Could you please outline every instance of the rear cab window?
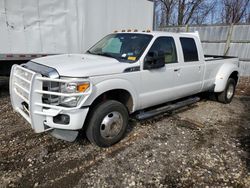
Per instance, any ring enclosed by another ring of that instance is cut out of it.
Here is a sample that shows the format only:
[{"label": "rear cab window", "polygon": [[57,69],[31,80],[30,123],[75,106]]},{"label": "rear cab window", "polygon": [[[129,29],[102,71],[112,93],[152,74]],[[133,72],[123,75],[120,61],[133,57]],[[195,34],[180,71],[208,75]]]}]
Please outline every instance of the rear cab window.
[{"label": "rear cab window", "polygon": [[184,58],[184,62],[190,62],[199,61],[198,52],[196,44],[194,39],[192,38],[184,37],[180,37],[180,40],[182,48]]}]

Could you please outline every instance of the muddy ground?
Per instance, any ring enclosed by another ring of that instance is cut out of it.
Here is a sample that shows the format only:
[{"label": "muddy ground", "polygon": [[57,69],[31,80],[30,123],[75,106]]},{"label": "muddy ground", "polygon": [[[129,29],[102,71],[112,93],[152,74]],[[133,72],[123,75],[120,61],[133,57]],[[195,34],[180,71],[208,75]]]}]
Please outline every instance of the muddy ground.
[{"label": "muddy ground", "polygon": [[250,187],[250,97],[237,96],[230,105],[226,105],[204,99],[192,106],[182,109],[171,114],[167,114],[145,121],[139,122],[131,119],[127,134],[123,141],[108,149],[102,149],[91,145],[82,134],[73,144],[53,138],[48,133],[40,134],[35,134],[26,122],[12,110],[7,86],[1,86],[0,99],[0,187],[127,187],[194,187],[215,186]]}]

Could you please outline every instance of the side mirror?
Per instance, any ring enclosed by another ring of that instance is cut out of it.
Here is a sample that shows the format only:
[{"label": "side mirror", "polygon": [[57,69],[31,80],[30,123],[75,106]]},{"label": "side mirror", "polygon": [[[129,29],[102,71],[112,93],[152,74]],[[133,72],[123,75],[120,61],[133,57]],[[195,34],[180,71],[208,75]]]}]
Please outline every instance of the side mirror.
[{"label": "side mirror", "polygon": [[144,68],[145,70],[156,69],[161,68],[165,66],[165,61],[164,54],[163,52],[153,51],[154,52],[149,52],[145,58],[144,63]]}]

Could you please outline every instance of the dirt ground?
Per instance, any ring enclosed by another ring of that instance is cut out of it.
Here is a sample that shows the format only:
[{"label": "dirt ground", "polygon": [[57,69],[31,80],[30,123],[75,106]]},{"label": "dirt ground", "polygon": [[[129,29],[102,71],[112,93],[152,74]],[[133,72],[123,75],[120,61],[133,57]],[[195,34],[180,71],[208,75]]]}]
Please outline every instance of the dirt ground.
[{"label": "dirt ground", "polygon": [[202,187],[209,186],[250,187],[250,97],[237,96],[230,105],[226,105],[204,99],[192,106],[182,109],[171,114],[167,114],[145,121],[140,121],[131,120],[126,137],[121,142],[110,148],[102,149],[92,145],[81,135],[75,142],[71,143],[55,139],[49,133],[35,134],[24,120],[12,110],[7,86],[1,86],[0,99],[0,187]]}]

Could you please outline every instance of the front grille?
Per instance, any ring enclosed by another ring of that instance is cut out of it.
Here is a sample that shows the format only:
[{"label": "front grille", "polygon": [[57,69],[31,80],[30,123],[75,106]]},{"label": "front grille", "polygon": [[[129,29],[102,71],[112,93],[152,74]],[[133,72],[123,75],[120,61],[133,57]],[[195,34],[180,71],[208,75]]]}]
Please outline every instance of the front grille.
[{"label": "front grille", "polygon": [[[29,109],[30,93],[31,93],[30,88],[31,88],[32,76],[36,73],[25,68],[17,67],[15,70],[13,82],[14,84],[14,88],[16,92],[23,101],[28,105],[27,108],[28,109]],[[60,83],[58,82],[48,81],[44,81],[42,87],[43,87],[43,91],[54,92],[59,92],[60,90]],[[59,96],[56,95],[44,94],[42,96],[42,101],[44,104],[55,105],[59,105]],[[47,78],[47,76],[44,76],[44,78]]]},{"label": "front grille", "polygon": [[[60,86],[61,85],[57,82],[45,81],[47,82],[43,82],[43,90],[46,91],[55,92],[59,92]],[[42,98],[43,103],[48,104],[55,105],[59,105],[59,96],[53,95],[44,94]]]},{"label": "front grille", "polygon": [[[42,65],[33,62],[29,62],[25,64],[24,63],[24,67],[35,72],[40,74],[45,78],[50,78],[55,79],[59,78],[59,76],[58,72],[54,69],[53,68]],[[59,92],[59,88],[60,84],[58,82],[48,81],[44,81],[42,86],[43,90],[43,91],[54,92]],[[42,101],[44,104],[57,105],[59,104],[59,97],[56,95],[43,94],[42,97]]]}]

